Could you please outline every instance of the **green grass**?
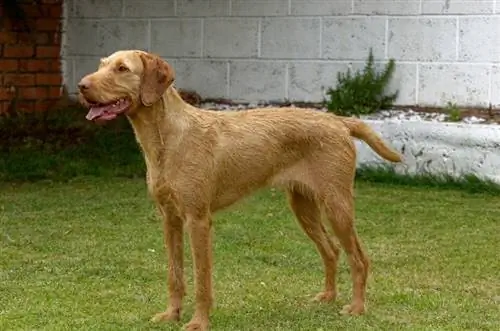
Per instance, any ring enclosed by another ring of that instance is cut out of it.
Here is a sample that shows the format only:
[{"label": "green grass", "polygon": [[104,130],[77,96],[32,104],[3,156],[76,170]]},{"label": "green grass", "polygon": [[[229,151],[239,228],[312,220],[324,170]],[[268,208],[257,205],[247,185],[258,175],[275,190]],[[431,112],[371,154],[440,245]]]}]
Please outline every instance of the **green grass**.
[{"label": "green grass", "polygon": [[[500,322],[499,232],[500,206],[497,195],[477,193],[473,195],[458,190],[442,190],[422,186],[410,187],[364,182],[357,182],[357,229],[372,260],[373,268],[369,282],[367,314],[357,318],[341,316],[337,313],[350,299],[351,284],[346,261],[342,258],[339,273],[340,296],[334,304],[309,303],[309,299],[321,289],[323,278],[321,262],[313,246],[297,226],[280,193],[265,191],[218,215],[215,222],[215,290],[216,306],[212,316],[212,330],[496,330]],[[76,179],[68,183],[43,182],[0,185],[0,330],[178,330],[181,325],[151,324],[148,320],[155,313],[164,309],[166,297],[166,269],[160,220],[147,196],[143,179]],[[191,259],[187,250],[187,269],[188,294],[182,323],[188,322],[193,309]]]}]

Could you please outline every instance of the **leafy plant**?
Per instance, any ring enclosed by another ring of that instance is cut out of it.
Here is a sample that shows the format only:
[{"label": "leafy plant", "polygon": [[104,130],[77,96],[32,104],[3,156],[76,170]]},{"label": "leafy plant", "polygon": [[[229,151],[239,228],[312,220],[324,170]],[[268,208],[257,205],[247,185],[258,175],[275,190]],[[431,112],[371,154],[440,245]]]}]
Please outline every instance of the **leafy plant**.
[{"label": "leafy plant", "polygon": [[446,109],[446,111],[448,115],[448,119],[453,122],[457,122],[461,120],[461,112],[457,105],[456,104],[449,101],[447,104]]},{"label": "leafy plant", "polygon": [[371,49],[364,69],[353,73],[350,68],[345,73],[339,72],[337,75],[337,84],[336,88],[329,88],[327,91],[328,100],[325,101],[328,111],[343,116],[356,116],[373,113],[379,110],[391,108],[398,95],[399,91],[390,94],[386,94],[387,88],[395,70],[395,59],[390,59],[381,72],[377,72],[375,66],[373,53]]}]

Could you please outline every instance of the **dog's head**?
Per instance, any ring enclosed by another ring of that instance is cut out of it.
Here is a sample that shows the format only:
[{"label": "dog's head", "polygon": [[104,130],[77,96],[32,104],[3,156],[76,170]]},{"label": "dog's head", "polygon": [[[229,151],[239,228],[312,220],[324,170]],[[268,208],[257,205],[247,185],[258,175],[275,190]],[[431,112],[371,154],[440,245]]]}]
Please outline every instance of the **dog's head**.
[{"label": "dog's head", "polygon": [[146,52],[135,50],[116,51],[106,58],[101,59],[100,65],[96,71],[83,77],[78,84],[80,102],[90,110],[86,117],[89,120],[112,120],[121,114],[132,115],[142,108],[151,106],[158,101],[175,79],[175,73],[171,66],[158,56]]}]

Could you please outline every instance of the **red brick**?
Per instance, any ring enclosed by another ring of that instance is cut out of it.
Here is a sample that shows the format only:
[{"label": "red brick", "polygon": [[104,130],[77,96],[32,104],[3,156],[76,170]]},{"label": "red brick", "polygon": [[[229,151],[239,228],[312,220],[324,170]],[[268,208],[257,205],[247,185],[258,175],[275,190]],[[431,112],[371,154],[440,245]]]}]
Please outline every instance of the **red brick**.
[{"label": "red brick", "polygon": [[0,57],[0,71],[3,72],[9,72],[16,71],[18,68],[18,60],[14,59],[1,59]]},{"label": "red brick", "polygon": [[37,6],[30,4],[21,4],[21,7],[28,18],[37,18],[42,16],[43,14],[41,10]]},{"label": "red brick", "polygon": [[60,54],[60,47],[58,46],[37,46],[36,50],[37,54],[38,57],[53,58],[59,58]]},{"label": "red brick", "polygon": [[38,100],[40,101],[36,101],[35,104],[34,110],[38,112],[46,111],[53,107],[56,101],[57,100]]},{"label": "red brick", "polygon": [[35,84],[35,75],[33,74],[5,74],[4,77],[4,81],[3,85],[25,86],[31,86]]},{"label": "red brick", "polygon": [[15,90],[12,89],[8,87],[0,87],[0,101],[2,101],[11,100],[15,94]]},{"label": "red brick", "polygon": [[46,98],[48,94],[48,89],[45,87],[23,87],[18,90],[18,97],[19,97],[26,100],[37,100]]},{"label": "red brick", "polygon": [[50,62],[50,71],[55,72],[61,72],[61,61],[57,60],[53,60],[51,61]]},{"label": "red brick", "polygon": [[43,18],[37,20],[35,26],[37,31],[58,31],[60,26],[60,19],[56,18]]},{"label": "red brick", "polygon": [[3,113],[7,113],[10,107],[11,102],[9,101],[3,101],[5,102],[0,102],[0,114]]},{"label": "red brick", "polygon": [[62,6],[60,5],[54,5],[49,8],[49,13],[50,17],[57,18],[62,18],[63,12]]},{"label": "red brick", "polygon": [[62,96],[62,87],[50,87],[49,89],[48,96],[49,98],[56,99]]},{"label": "red brick", "polygon": [[51,34],[50,43],[53,45],[60,45],[61,43],[61,38],[62,34],[59,32],[54,32],[52,33]]},{"label": "red brick", "polygon": [[0,31],[0,43],[14,43],[18,40],[16,40],[16,35],[14,32],[6,31]]},{"label": "red brick", "polygon": [[18,40],[19,42],[28,43],[34,43],[38,45],[44,45],[48,44],[51,38],[50,34],[46,32],[35,32],[31,33],[18,33]]},{"label": "red brick", "polygon": [[33,57],[34,55],[34,48],[33,46],[23,45],[5,45],[4,52],[3,56],[7,58],[26,58]]},{"label": "red brick", "polygon": [[20,60],[19,66],[20,70],[30,72],[35,72],[39,71],[43,72],[47,72],[51,71],[51,61],[49,60],[30,59],[28,60]]},{"label": "red brick", "polygon": [[33,112],[35,109],[35,105],[34,101],[22,100],[17,100],[15,104],[15,110],[19,112]]},{"label": "red brick", "polygon": [[62,77],[61,75],[57,73],[58,74],[47,73],[49,74],[36,74],[36,85],[45,85],[60,86],[62,83]]}]

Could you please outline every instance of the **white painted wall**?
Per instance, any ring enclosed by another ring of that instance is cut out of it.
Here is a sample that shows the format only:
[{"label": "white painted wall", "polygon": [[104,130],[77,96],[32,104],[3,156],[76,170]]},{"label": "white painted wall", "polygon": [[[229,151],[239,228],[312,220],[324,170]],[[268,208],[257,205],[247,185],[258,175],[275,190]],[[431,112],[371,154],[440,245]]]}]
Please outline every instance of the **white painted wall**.
[{"label": "white painted wall", "polygon": [[464,105],[475,106],[500,105],[500,42],[500,0],[200,0],[66,0],[65,43],[63,49],[65,81],[70,91],[74,91],[76,83],[84,74],[95,69],[99,58],[119,49],[134,48],[156,52],[171,62],[177,72],[177,86],[196,90],[204,97],[224,97],[243,101],[278,100],[321,101],[325,88],[335,84],[337,72],[351,66],[357,68],[363,65],[369,48],[373,48],[376,59],[382,63],[389,58],[397,59],[397,72],[391,88],[401,89],[397,104],[444,105],[449,101]]},{"label": "white painted wall", "polygon": [[[366,122],[388,142],[390,146],[402,153],[404,159],[403,163],[396,165],[395,170],[400,173],[413,175],[418,174],[431,174],[438,175],[443,174],[459,178],[465,175],[474,175],[484,180],[488,180],[500,184],[500,173],[497,168],[500,163],[500,125],[427,122],[419,121],[392,121],[366,120]],[[391,165],[376,154],[363,142],[356,140],[358,156],[358,166]]]}]

